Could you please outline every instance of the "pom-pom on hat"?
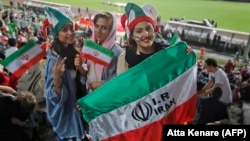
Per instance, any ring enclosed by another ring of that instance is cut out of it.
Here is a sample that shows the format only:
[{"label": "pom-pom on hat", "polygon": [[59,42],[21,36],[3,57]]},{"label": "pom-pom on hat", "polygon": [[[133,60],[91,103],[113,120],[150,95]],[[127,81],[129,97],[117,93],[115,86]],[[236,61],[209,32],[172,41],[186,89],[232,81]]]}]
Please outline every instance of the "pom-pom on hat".
[{"label": "pom-pom on hat", "polygon": [[126,29],[127,34],[129,35],[130,31],[134,28],[137,23],[144,21],[150,22],[153,25],[155,32],[158,32],[158,28],[157,26],[156,19],[158,15],[158,13],[156,9],[151,5],[149,4],[145,4],[141,7],[133,3],[127,3],[126,7],[125,8],[125,14],[123,14],[121,18],[121,22],[122,26]]},{"label": "pom-pom on hat", "polygon": [[74,24],[73,23],[70,18],[61,12],[53,8],[49,7],[45,7],[45,12],[48,18],[49,22],[52,26],[51,28],[52,36],[55,37],[62,27],[66,24],[70,23]]}]

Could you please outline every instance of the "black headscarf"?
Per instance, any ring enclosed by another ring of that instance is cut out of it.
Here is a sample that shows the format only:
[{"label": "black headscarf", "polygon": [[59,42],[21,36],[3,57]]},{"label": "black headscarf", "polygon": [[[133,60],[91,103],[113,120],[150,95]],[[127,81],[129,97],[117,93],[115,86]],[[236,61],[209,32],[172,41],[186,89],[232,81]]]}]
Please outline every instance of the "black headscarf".
[{"label": "black headscarf", "polygon": [[147,58],[157,52],[162,49],[162,47],[156,46],[155,48],[155,52],[150,54],[145,54],[140,52],[140,54],[136,54],[136,52],[132,49],[129,47],[126,48],[126,50],[125,59],[129,66],[129,68],[130,68],[140,63]]}]

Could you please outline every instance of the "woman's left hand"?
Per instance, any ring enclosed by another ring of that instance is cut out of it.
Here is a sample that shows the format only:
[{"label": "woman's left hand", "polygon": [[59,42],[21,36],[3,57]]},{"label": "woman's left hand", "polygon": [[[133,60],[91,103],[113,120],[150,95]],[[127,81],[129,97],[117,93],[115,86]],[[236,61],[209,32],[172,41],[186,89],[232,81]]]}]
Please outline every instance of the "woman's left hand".
[{"label": "woman's left hand", "polygon": [[187,49],[187,54],[190,54],[193,50],[191,46],[188,46]]},{"label": "woman's left hand", "polygon": [[102,81],[95,81],[97,82],[93,82],[89,83],[89,88],[93,90],[94,90],[101,86],[103,83]]},{"label": "woman's left hand", "polygon": [[76,104],[76,109],[81,112],[81,108],[79,104]]}]

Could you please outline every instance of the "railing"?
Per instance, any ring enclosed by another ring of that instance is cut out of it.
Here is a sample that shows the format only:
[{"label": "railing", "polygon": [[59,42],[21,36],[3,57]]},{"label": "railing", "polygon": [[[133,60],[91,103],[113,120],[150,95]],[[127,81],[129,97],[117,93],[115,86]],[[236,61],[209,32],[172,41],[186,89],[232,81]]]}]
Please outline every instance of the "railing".
[{"label": "railing", "polygon": [[58,3],[50,2],[39,0],[30,0],[28,1],[24,1],[23,4],[24,6],[29,7],[40,9],[42,9],[46,6],[48,6],[58,9],[59,7],[63,7],[66,8],[71,9],[71,5],[62,4]]},{"label": "railing", "polygon": [[173,32],[180,34],[180,35],[184,33],[184,36],[186,40],[189,40],[195,42],[202,43],[206,44],[207,41],[213,41],[216,34],[217,38],[219,36],[221,37],[220,42],[223,43],[227,44],[227,48],[234,47],[246,47],[247,45],[248,39],[250,35],[250,34],[246,32],[242,32],[231,30],[224,29],[218,28],[210,27],[199,25],[185,23],[177,21],[168,21],[166,24],[164,29],[166,30],[170,30]]}]

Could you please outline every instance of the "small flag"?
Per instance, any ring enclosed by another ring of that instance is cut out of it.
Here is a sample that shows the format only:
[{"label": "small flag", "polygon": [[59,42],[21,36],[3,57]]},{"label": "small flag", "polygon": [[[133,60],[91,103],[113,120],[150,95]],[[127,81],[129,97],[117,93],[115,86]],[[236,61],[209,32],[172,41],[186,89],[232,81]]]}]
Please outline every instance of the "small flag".
[{"label": "small flag", "polygon": [[85,40],[83,48],[82,47],[81,57],[88,59],[94,62],[104,66],[107,67],[109,66],[112,59],[114,55],[113,51],[99,45],[90,40]]},{"label": "small flag", "polygon": [[4,66],[7,70],[17,77],[19,77],[31,67],[40,61],[46,54],[45,50],[44,50],[37,44],[33,41],[30,41],[18,50],[12,54],[8,57],[3,60],[0,64]]},{"label": "small flag", "polygon": [[0,36],[0,42],[5,45],[6,44],[8,43],[8,37],[4,36]]},{"label": "small flag", "polygon": [[181,41],[181,40],[178,34],[175,33],[169,43],[170,46],[174,45],[179,42]]}]

